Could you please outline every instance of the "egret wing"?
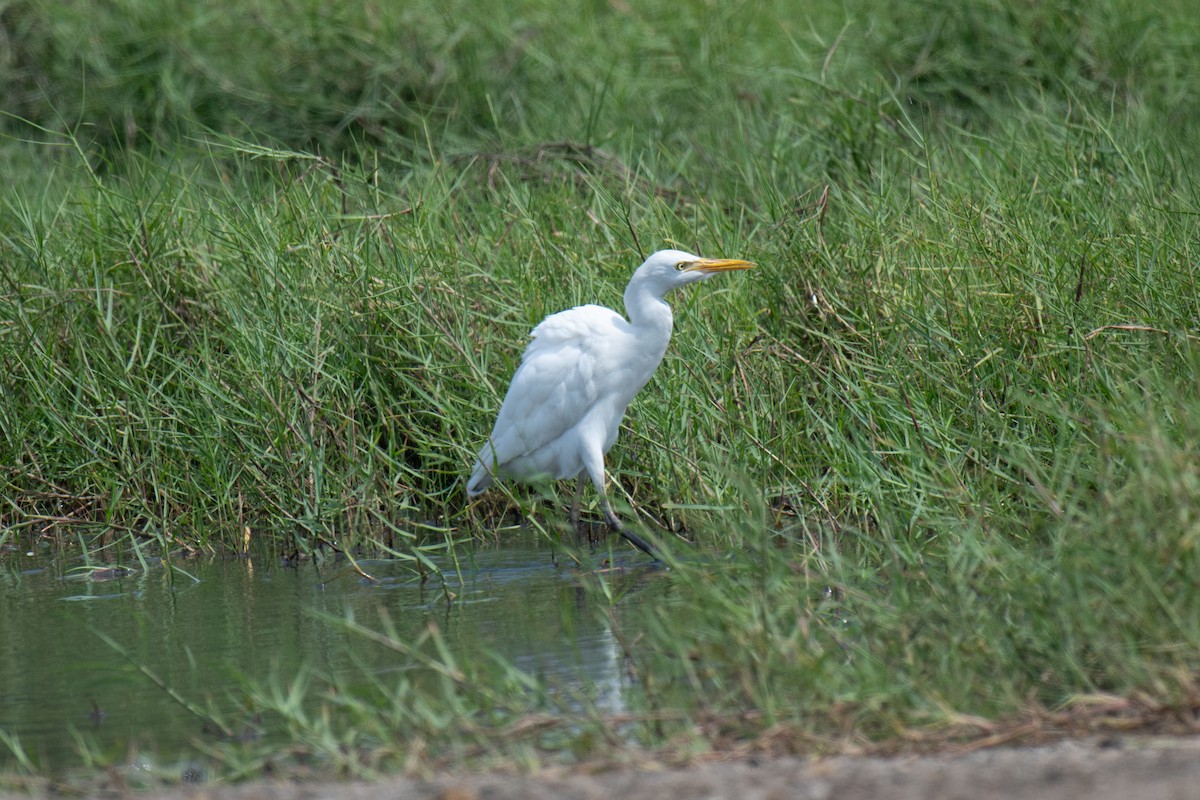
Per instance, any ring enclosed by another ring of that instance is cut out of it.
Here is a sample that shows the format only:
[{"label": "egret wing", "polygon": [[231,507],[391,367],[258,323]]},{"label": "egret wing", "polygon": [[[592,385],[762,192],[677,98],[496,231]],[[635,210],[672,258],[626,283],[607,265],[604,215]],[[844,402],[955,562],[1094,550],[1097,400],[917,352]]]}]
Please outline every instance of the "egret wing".
[{"label": "egret wing", "polygon": [[597,305],[586,305],[551,315],[536,327],[504,400],[488,445],[480,455],[480,462],[500,468],[515,459],[531,456],[554,442],[578,423],[602,394],[603,374],[596,367],[603,354],[604,343],[619,335],[627,322],[612,310]]}]

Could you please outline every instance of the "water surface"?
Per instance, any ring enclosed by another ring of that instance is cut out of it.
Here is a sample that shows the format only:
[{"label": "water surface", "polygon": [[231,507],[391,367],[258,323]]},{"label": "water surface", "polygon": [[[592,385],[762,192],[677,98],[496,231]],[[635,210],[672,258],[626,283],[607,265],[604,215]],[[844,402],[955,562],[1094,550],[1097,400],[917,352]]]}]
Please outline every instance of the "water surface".
[{"label": "water surface", "polygon": [[[456,559],[440,558],[446,580],[420,581],[405,564],[385,561],[359,562],[378,581],[365,581],[343,560],[287,566],[275,558],[175,560],[182,572],[159,562],[125,562],[133,571],[82,572],[80,561],[9,552],[0,562],[0,731],[17,740],[43,770],[80,764],[80,749],[95,749],[109,759],[127,760],[143,753],[161,763],[185,760],[214,735],[133,664],[143,667],[191,703],[225,713],[238,706],[241,685],[288,677],[310,667],[328,676],[350,671],[394,669],[397,656],[320,619],[322,613],[375,626],[383,610],[402,636],[415,636],[435,621],[453,649],[480,642],[553,687],[585,687],[605,710],[621,711],[627,686],[621,652],[596,600],[581,590],[578,574],[561,557],[556,565],[548,546],[529,535],[508,538],[501,544],[459,548]],[[657,582],[646,580],[643,556],[617,551],[633,570],[611,580],[623,586],[622,606],[641,601]],[[0,767],[13,767],[11,752],[0,743]],[[130,658],[105,642],[99,634],[110,637]]]}]

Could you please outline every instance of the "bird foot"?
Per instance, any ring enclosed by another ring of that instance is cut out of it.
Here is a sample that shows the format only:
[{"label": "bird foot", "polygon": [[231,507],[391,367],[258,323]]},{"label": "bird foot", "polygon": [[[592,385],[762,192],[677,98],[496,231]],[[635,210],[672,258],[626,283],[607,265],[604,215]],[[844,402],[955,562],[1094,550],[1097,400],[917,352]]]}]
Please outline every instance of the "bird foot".
[{"label": "bird foot", "polygon": [[660,560],[659,553],[648,543],[642,538],[622,526],[618,526],[613,529],[630,543],[642,551],[656,560]]}]

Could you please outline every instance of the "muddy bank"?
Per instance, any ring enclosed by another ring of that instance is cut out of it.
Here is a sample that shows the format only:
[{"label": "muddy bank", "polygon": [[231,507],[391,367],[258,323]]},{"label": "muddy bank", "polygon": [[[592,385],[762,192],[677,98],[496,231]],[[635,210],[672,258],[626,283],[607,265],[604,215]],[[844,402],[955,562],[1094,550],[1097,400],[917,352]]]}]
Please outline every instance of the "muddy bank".
[{"label": "muddy bank", "polygon": [[624,769],[585,774],[578,772],[549,772],[534,776],[482,775],[448,775],[425,779],[392,778],[375,782],[322,783],[258,782],[229,787],[198,788],[168,793],[135,794],[142,800],[176,798],[191,800],[544,800],[566,798],[573,800],[660,800],[664,798],[730,798],[734,800],[863,800],[886,797],[892,800],[986,800],[1040,798],[1060,800],[1169,800],[1200,797],[1200,738],[1178,737],[1146,738],[1134,737],[1061,742],[1037,747],[1005,747],[966,753],[885,758],[842,756],[814,759],[783,758],[754,761],[715,761],[683,769]]}]

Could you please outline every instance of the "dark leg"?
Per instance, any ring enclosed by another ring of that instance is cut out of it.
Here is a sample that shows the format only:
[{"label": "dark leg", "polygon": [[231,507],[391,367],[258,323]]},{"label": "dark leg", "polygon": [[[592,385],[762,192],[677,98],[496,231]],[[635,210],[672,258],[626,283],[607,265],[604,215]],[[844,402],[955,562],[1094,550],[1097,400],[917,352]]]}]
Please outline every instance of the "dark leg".
[{"label": "dark leg", "polygon": [[[602,507],[605,518],[611,530],[620,533],[622,537],[639,549],[656,559],[659,559],[658,553],[646,542],[640,537],[630,531],[626,530],[612,509],[606,494],[605,477],[602,454],[598,451],[584,453],[584,471],[591,479],[596,490],[600,497]],[[581,475],[580,492],[582,489],[582,473]]]},{"label": "dark leg", "polygon": [[570,512],[570,523],[577,537],[581,541],[587,541],[584,537],[585,533],[581,521],[581,504],[587,476],[586,471],[581,471],[578,477],[577,485],[573,503]]},{"label": "dark leg", "polygon": [[604,514],[610,529],[618,533],[630,543],[655,559],[659,558],[658,553],[643,539],[625,528],[613,511],[606,496],[602,494],[601,499]]}]

